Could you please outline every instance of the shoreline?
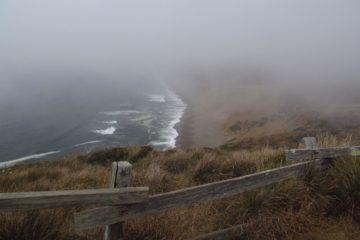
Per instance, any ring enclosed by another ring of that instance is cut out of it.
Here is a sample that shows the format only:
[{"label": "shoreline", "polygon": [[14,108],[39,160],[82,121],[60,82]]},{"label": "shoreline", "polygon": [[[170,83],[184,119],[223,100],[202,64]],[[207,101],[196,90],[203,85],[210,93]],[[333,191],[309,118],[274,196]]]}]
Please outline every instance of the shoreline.
[{"label": "shoreline", "polygon": [[212,111],[210,111],[208,105],[204,105],[204,95],[201,93],[197,93],[198,88],[195,88],[190,92],[182,86],[170,83],[169,85],[178,95],[187,106],[179,124],[175,127],[179,135],[176,139],[176,148],[183,149],[190,149],[206,147],[217,147],[225,143],[225,139],[220,128],[220,124],[213,118]]},{"label": "shoreline", "polygon": [[[181,100],[186,106],[184,111],[178,123],[174,127],[178,135],[175,139],[175,147],[172,149],[189,149],[197,147],[194,140],[195,135],[193,109],[187,98],[180,93],[177,88],[170,88]],[[0,169],[5,168],[13,167],[17,165],[24,165],[30,163],[47,160],[59,159],[68,154],[63,153],[64,149],[62,150],[44,153],[31,155],[14,159],[8,161],[0,162]],[[72,154],[79,154],[84,153],[81,151],[77,151]],[[101,149],[106,147],[102,146]],[[65,150],[69,150],[66,147]],[[55,156],[49,156],[53,154]],[[126,147],[125,145],[121,147]]]},{"label": "shoreline", "polygon": [[175,148],[178,149],[186,149],[193,148],[194,146],[194,131],[192,119],[192,114],[191,107],[182,97],[182,99],[185,103],[187,106],[182,117],[181,118],[180,122],[175,126],[175,128],[178,133],[178,135],[176,139],[176,144]]}]

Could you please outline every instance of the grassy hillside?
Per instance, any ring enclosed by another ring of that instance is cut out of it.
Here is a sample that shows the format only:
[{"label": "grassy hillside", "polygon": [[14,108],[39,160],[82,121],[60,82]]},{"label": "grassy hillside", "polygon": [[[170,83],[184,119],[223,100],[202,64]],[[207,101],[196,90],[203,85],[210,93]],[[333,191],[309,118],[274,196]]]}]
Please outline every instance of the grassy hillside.
[{"label": "grassy hillside", "polygon": [[[239,224],[244,224],[241,239],[360,239],[360,159],[349,158],[345,159],[336,159],[328,171],[320,173],[311,168],[304,178],[292,179],[231,198],[200,205],[194,207],[174,210],[162,214],[149,216],[128,222],[126,230],[127,239],[184,239]],[[105,149],[88,155],[74,156],[58,161],[44,162],[27,166],[20,166],[0,171],[0,192],[78,189],[106,187],[109,183],[110,166],[112,161],[127,160],[134,165],[133,186],[149,186],[152,194],[159,193],[248,174],[254,172],[285,165],[282,149],[264,148],[251,151],[228,151],[216,149],[173,150],[165,152],[158,152],[146,147]],[[96,229],[76,233],[72,227],[72,214],[79,209],[60,209],[52,210],[32,211],[25,213],[0,213],[0,240],[17,239],[102,239],[103,229]],[[322,145],[349,145],[349,138],[344,138],[341,142],[328,135],[319,140]]]},{"label": "grassy hillside", "polygon": [[300,139],[305,136],[320,136],[321,140],[328,137],[323,134],[334,136],[343,139],[351,136],[348,142],[352,141],[356,143],[360,143],[360,117],[345,113],[339,117],[329,116],[311,111],[286,111],[276,114],[258,116],[254,117],[249,114],[246,118],[235,115],[229,118],[223,126],[224,131],[227,136],[227,142],[222,145],[222,148],[227,150],[246,149],[250,150],[255,149],[259,146],[268,146],[272,148],[291,148],[296,147]]}]

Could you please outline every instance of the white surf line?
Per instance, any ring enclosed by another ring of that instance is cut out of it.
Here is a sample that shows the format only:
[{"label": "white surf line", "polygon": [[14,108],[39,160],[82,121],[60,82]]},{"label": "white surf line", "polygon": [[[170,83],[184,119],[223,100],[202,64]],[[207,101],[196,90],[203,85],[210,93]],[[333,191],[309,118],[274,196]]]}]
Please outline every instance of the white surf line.
[{"label": "white surf line", "polygon": [[24,162],[28,160],[41,158],[46,156],[51,155],[62,152],[60,151],[51,151],[53,152],[49,152],[37,154],[31,155],[16,159],[4,162],[0,162],[0,168],[6,168],[14,166],[19,164],[20,163]]},{"label": "white surf line", "polygon": [[166,102],[165,97],[164,95],[158,94],[148,94],[147,97],[150,102],[155,102],[164,103]]},{"label": "white surf line", "polygon": [[138,114],[142,112],[134,110],[133,110],[122,110],[118,111],[114,111],[104,112],[100,112],[101,114],[110,115],[108,116],[124,115]]},{"label": "white surf line", "polygon": [[119,123],[115,120],[111,121],[102,121],[102,123],[108,124],[112,125],[110,124],[117,124]]},{"label": "white surf line", "polygon": [[86,145],[98,143],[105,141],[103,140],[93,140],[95,141],[91,141],[78,144],[74,145],[74,147],[76,147]]},{"label": "white surf line", "polygon": [[[7,168],[12,167],[33,159],[38,159],[44,157],[62,152],[61,150],[57,150],[59,151],[54,151],[43,153],[35,154],[23,157],[16,159],[11,160],[3,162],[0,162],[0,169],[3,168]],[[73,147],[83,146],[83,145],[99,143],[99,142],[103,142],[105,140],[94,140],[96,141],[91,141],[74,145]],[[65,150],[67,149],[62,149]]]},{"label": "white surf line", "polygon": [[176,125],[181,122],[181,120],[187,107],[187,103],[186,105],[181,98],[174,92],[168,88],[167,92],[169,100],[174,103],[173,104],[172,109],[169,109],[169,112],[171,119],[168,125],[164,128],[160,130],[160,135],[159,139],[151,141],[148,145],[157,147],[155,146],[161,147],[159,146],[164,146],[163,150],[165,150],[172,149],[176,147],[176,140],[179,135],[179,134],[176,129]]}]

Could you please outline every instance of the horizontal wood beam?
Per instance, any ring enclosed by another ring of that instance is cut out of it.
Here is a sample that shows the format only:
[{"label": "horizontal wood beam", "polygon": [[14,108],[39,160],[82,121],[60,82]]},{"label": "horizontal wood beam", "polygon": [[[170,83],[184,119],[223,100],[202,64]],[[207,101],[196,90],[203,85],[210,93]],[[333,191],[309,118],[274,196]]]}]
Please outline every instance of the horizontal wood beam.
[{"label": "horizontal wood beam", "polygon": [[136,218],[148,214],[161,213],[169,209],[184,207],[232,196],[251,190],[278,182],[287,178],[302,175],[309,166],[317,163],[317,161],[308,161],[279,168],[231,179],[188,188],[166,193],[151,196],[147,204],[136,204],[128,206],[110,207],[104,207],[87,210],[75,214],[75,228],[79,230],[112,224],[118,222]]},{"label": "horizontal wood beam", "polygon": [[289,161],[310,160],[311,159],[322,159],[333,158],[351,156],[360,156],[360,149],[359,145],[354,147],[342,148],[332,148],[310,149],[294,149],[285,151],[286,159]]},{"label": "horizontal wood beam", "polygon": [[242,232],[244,225],[240,225],[236,226],[224,229],[206,234],[190,239],[188,240],[219,240],[238,239],[235,237],[238,237]]},{"label": "horizontal wood beam", "polygon": [[132,187],[130,188],[105,189],[85,190],[53,191],[33,192],[0,193],[0,211],[32,210],[35,209],[54,208],[71,207],[83,205],[99,205],[103,206],[110,205],[132,204],[148,201],[148,187]]}]

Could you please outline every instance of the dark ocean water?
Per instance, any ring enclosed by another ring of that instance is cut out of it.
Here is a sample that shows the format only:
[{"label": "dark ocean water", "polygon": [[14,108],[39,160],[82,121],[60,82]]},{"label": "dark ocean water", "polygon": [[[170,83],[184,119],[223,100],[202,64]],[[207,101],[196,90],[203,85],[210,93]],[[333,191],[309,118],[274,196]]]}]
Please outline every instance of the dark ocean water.
[{"label": "dark ocean water", "polygon": [[[149,145],[162,150],[175,147],[178,134],[175,127],[180,121],[185,109],[186,105],[177,94],[167,87],[163,82],[155,80],[148,81],[144,80],[127,81],[94,79],[90,81],[83,76],[73,76],[47,76],[52,81],[20,81],[2,93],[0,104],[0,167],[9,166],[20,163],[42,159],[51,159],[74,153],[84,153],[103,147],[137,145]],[[61,80],[67,78],[66,82]]]}]

